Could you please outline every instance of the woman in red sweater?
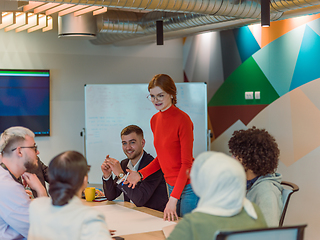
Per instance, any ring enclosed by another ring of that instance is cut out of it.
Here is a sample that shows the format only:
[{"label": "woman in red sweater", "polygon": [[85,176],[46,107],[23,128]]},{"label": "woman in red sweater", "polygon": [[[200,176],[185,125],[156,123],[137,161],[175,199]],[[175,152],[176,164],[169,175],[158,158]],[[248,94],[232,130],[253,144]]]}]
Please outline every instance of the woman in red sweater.
[{"label": "woman in red sweater", "polygon": [[193,162],[193,124],[190,118],[187,114],[176,107],[177,100],[176,96],[177,92],[175,84],[169,75],[162,74],[157,74],[150,82],[148,88],[150,94],[148,97],[159,112],[154,115],[151,120],[151,127],[154,137],[154,145],[158,156],[146,167],[137,172],[130,171],[127,181],[129,182],[129,187],[134,187],[137,182],[146,178],[158,170],[162,170],[169,189],[169,200],[164,211],[164,219],[172,220],[192,211],[197,206],[198,198],[194,193],[191,187],[188,175]]}]

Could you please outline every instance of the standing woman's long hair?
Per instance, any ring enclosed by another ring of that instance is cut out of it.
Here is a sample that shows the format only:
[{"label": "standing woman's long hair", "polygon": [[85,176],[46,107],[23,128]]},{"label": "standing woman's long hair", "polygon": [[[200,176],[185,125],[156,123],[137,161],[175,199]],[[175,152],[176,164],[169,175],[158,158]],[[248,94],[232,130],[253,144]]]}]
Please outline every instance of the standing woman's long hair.
[{"label": "standing woman's long hair", "polygon": [[171,100],[173,105],[176,105],[177,103],[177,89],[175,84],[173,80],[169,75],[165,74],[158,74],[153,77],[153,79],[149,82],[148,89],[149,93],[151,91],[149,90],[155,87],[159,87],[166,92],[166,93],[171,95],[172,97],[172,99]]},{"label": "standing woman's long hair", "polygon": [[52,199],[52,204],[58,206],[62,206],[68,203],[79,190],[83,185],[84,179],[88,172],[89,168],[87,162],[85,158],[81,153],[74,151],[68,151],[60,154],[53,158],[49,165],[48,175],[50,183],[49,188],[49,193]]}]

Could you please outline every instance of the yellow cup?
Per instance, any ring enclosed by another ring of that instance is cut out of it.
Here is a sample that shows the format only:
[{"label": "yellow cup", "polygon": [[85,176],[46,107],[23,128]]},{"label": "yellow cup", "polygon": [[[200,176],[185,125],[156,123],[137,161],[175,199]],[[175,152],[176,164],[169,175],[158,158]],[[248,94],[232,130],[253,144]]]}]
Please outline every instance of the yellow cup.
[{"label": "yellow cup", "polygon": [[93,201],[95,198],[95,187],[88,187],[86,188],[85,189],[85,197],[86,201]]}]

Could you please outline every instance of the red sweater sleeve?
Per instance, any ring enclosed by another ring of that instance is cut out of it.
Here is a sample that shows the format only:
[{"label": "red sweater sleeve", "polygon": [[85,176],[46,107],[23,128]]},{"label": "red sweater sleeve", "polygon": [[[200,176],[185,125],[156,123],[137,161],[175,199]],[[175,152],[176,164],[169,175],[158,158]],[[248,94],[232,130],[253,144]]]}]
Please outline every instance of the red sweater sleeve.
[{"label": "red sweater sleeve", "polygon": [[143,175],[143,179],[147,178],[149,176],[159,170],[160,168],[159,162],[157,156],[155,159],[151,161],[151,163],[147,165],[147,166],[140,170],[138,171]]},{"label": "red sweater sleeve", "polygon": [[182,192],[186,184],[190,183],[187,173],[191,169],[193,161],[193,125],[191,121],[192,120],[188,121],[187,121],[180,125],[179,134],[181,149],[181,167],[173,190],[171,194],[171,196],[176,198],[179,199]]}]

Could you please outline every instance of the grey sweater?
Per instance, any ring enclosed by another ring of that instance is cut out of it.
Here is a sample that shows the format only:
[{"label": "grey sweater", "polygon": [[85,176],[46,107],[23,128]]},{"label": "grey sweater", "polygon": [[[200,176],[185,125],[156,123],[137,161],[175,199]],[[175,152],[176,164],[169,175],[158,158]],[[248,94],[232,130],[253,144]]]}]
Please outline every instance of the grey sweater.
[{"label": "grey sweater", "polygon": [[260,176],[247,192],[246,197],[251,201],[258,205],[262,212],[269,227],[276,227],[279,225],[279,221],[281,216],[283,206],[282,199],[282,192],[283,188],[281,185],[282,176],[278,173],[273,174],[269,174],[264,176]]}]

